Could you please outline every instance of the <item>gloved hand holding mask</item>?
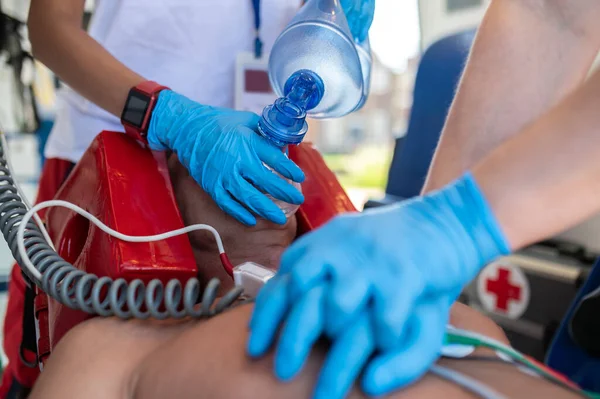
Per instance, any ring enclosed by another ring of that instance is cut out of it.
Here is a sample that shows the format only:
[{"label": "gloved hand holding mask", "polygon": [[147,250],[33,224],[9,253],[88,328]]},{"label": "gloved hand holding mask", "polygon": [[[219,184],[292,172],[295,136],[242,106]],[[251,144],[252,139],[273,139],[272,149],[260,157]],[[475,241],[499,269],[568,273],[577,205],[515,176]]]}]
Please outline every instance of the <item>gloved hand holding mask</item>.
[{"label": "gloved hand holding mask", "polygon": [[355,40],[360,43],[365,40],[373,20],[375,7],[375,0],[341,0],[341,4],[347,19],[350,29]]},{"label": "gloved hand holding mask", "polygon": [[451,306],[465,285],[474,278],[482,267],[495,258],[509,252],[509,247],[491,210],[472,176],[467,175],[439,191],[392,206],[338,217],[316,231],[301,238],[284,253],[279,273],[259,292],[250,326],[251,332],[248,348],[250,356],[263,356],[271,346],[278,330],[282,326],[275,357],[275,373],[284,381],[298,374],[316,340],[325,335],[332,343],[316,387],[316,398],[342,399],[362,371],[361,385],[366,394],[381,395],[413,382],[425,373],[439,355]]},{"label": "gloved hand holding mask", "polygon": [[155,150],[171,149],[176,152],[180,161],[188,170],[190,174],[224,211],[246,225],[253,225],[257,222],[253,213],[278,224],[285,224],[286,218],[282,210],[271,200],[262,193],[267,193],[278,199],[288,203],[301,204],[304,198],[300,191],[265,167],[263,163],[284,177],[296,182],[301,182],[305,179],[302,170],[283,154],[281,150],[256,133],[259,116],[253,113],[202,105],[172,91],[166,90],[160,93],[150,124],[147,137],[151,148]]}]

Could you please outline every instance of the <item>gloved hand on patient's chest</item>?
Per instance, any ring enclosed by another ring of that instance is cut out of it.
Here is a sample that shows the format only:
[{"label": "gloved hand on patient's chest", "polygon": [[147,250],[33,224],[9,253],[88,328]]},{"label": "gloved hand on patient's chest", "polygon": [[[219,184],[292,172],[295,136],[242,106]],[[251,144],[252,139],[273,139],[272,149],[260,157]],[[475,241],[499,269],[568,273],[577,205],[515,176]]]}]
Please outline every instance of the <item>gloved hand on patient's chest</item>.
[{"label": "gloved hand on patient's chest", "polygon": [[262,356],[274,344],[278,328],[282,327],[276,349],[275,372],[280,379],[288,380],[297,374],[317,339],[324,336],[330,339],[331,345],[316,388],[315,398],[342,399],[362,372],[360,385],[367,394],[380,395],[411,383],[424,374],[440,354],[451,306],[467,283],[476,276],[480,268],[495,258],[509,252],[509,247],[489,206],[471,175],[466,175],[440,191],[385,208],[337,217],[323,227],[299,239],[283,255],[280,271],[259,293],[250,325],[248,351],[251,356]]},{"label": "gloved hand on patient's chest", "polygon": [[264,163],[283,176],[296,182],[303,182],[304,174],[300,168],[283,154],[281,150],[256,133],[259,116],[253,113],[202,105],[172,91],[166,90],[161,92],[152,115],[147,137],[150,147],[154,150],[163,150],[170,149],[175,151],[180,161],[188,170],[190,174],[213,199],[220,208],[246,225],[256,225],[256,220],[253,213],[278,224],[285,224],[287,219],[282,210],[262,193],[267,193],[287,203],[301,204],[304,198],[301,192],[289,183],[266,168]]},{"label": "gloved hand on patient's chest", "polygon": [[365,40],[373,20],[375,7],[375,0],[341,0],[341,4],[347,19],[350,29],[355,40],[360,43]]}]

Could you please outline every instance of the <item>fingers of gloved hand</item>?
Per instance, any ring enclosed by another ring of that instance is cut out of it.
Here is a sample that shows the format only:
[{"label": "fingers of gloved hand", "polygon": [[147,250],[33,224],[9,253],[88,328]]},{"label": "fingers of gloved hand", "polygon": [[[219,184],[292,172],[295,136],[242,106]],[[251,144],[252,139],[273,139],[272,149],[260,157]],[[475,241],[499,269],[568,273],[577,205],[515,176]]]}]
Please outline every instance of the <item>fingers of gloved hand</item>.
[{"label": "fingers of gloved hand", "polygon": [[395,350],[385,352],[372,360],[367,367],[362,379],[362,388],[369,395],[377,396],[405,386],[414,382],[423,375],[438,358],[442,347],[449,310],[439,301],[430,301],[425,303],[421,303],[416,306],[409,321],[405,336]]},{"label": "fingers of gloved hand", "polygon": [[284,177],[299,183],[303,182],[305,178],[304,172],[291,160],[285,155],[281,149],[270,143],[264,138],[258,135],[254,135],[252,138],[252,145],[260,160],[266,164],[269,167]]},{"label": "fingers of gloved hand", "polygon": [[324,313],[323,309],[324,299],[326,292],[326,286],[322,284],[312,288],[294,304],[291,311],[288,316],[281,332],[275,357],[275,372],[278,377],[285,381],[291,379],[300,371],[306,360],[314,344],[322,334]]},{"label": "fingers of gloved hand", "polygon": [[258,123],[260,119],[259,115],[255,113],[246,111],[234,111],[238,114],[236,120],[240,123],[256,132],[258,128]]},{"label": "fingers of gloved hand", "polygon": [[353,19],[354,15],[357,11],[358,10],[360,9],[362,0],[341,0],[340,2],[345,15],[348,21],[349,25]]},{"label": "fingers of gloved hand", "polygon": [[374,9],[374,0],[342,0],[341,3],[353,37],[359,43],[363,42],[366,38],[373,19]]},{"label": "fingers of gloved hand", "polygon": [[280,266],[278,272],[282,274],[288,273],[297,266],[299,261],[305,254],[310,251],[311,245],[318,241],[318,236],[316,242],[312,237],[319,234],[319,230],[317,230],[303,235],[295,240],[283,253],[280,260]]},{"label": "fingers of gloved hand", "polygon": [[218,185],[211,191],[206,190],[208,194],[212,197],[216,204],[225,212],[244,224],[250,226],[256,225],[256,218],[244,207],[231,197],[229,193],[219,185]]},{"label": "fingers of gloved hand", "polygon": [[372,304],[374,329],[377,346],[380,350],[389,350],[398,346],[398,341],[405,331],[406,323],[413,311],[413,306],[423,294],[423,290],[424,284],[420,274],[409,274],[410,268],[404,268],[402,274],[390,279],[387,273],[378,274],[375,278],[376,280],[373,292],[373,300]]},{"label": "fingers of gloved hand", "polygon": [[317,382],[316,389],[314,396],[315,399],[341,399],[345,398],[348,392],[359,375],[375,348],[368,312],[362,312],[341,335],[334,340],[325,360],[321,373]]},{"label": "fingers of gloved hand", "polygon": [[253,112],[245,111],[239,111],[225,107],[203,106],[202,111],[203,115],[208,119],[218,118],[221,127],[226,126],[242,125],[256,132],[260,118],[260,116]]},{"label": "fingers of gloved hand", "polygon": [[325,325],[325,329],[327,336],[334,337],[341,333],[358,314],[363,311],[369,299],[370,289],[371,284],[369,278],[364,278],[349,270],[345,273],[336,274],[329,284],[330,288],[325,303],[326,320]]},{"label": "fingers of gloved hand", "polygon": [[291,303],[289,296],[288,287],[289,277],[277,275],[267,282],[259,292],[255,301],[255,306],[249,324],[250,333],[247,348],[247,353],[253,357],[259,357],[264,355],[271,346],[282,320],[289,310]]},{"label": "fingers of gloved hand", "polygon": [[357,24],[359,28],[357,29],[356,40],[360,43],[364,41],[367,37],[368,33],[373,21],[375,8],[375,0],[363,0],[359,11],[358,22]]},{"label": "fingers of gloved hand", "polygon": [[287,219],[282,210],[270,199],[262,193],[255,187],[244,179],[241,174],[230,179],[227,179],[223,187],[238,201],[243,204],[252,211],[263,218],[280,225],[284,225],[286,223]]},{"label": "fingers of gloved hand", "polygon": [[335,248],[340,245],[340,240],[347,235],[347,229],[341,229],[336,221],[341,217],[338,216],[325,225],[314,231],[303,235],[299,238],[284,252],[280,262],[279,273],[288,273],[298,264],[298,260],[302,258],[307,254],[314,253],[321,255],[321,258]]},{"label": "fingers of gloved hand", "polygon": [[322,253],[318,248],[314,248],[296,261],[296,266],[287,273],[286,274],[290,276],[290,297],[295,298],[300,297],[313,287],[322,283],[329,277],[329,265]]},{"label": "fingers of gloved hand", "polygon": [[285,180],[261,165],[259,167],[251,169],[241,169],[242,176],[260,190],[271,195],[275,198],[284,201],[288,203],[300,205],[304,202],[304,196],[298,189]]}]

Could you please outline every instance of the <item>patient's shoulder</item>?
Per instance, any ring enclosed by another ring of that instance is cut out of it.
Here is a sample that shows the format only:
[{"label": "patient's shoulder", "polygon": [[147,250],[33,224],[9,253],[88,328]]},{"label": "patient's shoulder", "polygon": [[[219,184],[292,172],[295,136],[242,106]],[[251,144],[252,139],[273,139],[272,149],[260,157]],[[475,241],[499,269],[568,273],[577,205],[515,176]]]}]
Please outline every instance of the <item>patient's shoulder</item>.
[{"label": "patient's shoulder", "polygon": [[[248,321],[253,309],[252,305],[245,305],[229,311],[205,323],[197,324],[153,352],[144,363],[140,365],[135,383],[134,398],[161,398],[165,397],[190,398],[282,398],[307,398],[311,397],[327,351],[326,345],[317,345],[297,378],[287,383],[282,383],[273,376],[274,351],[259,359],[250,359],[246,354],[246,347],[248,336]],[[390,396],[390,398],[425,398],[443,396],[448,399],[463,399],[472,397],[457,386],[429,375],[408,389]],[[456,326],[465,328],[469,325],[482,323],[486,317],[467,307],[459,306],[454,309]],[[365,397],[357,387],[347,396],[352,399],[361,399]],[[474,329],[482,334],[487,332],[481,329]],[[236,384],[229,383],[234,377]]]},{"label": "patient's shoulder", "polygon": [[[311,398],[327,349],[319,345],[312,353],[300,375],[293,381],[283,384],[273,376],[273,353],[254,361],[246,356],[247,328],[252,306],[246,304],[205,322],[186,322],[180,323],[144,321],[122,321],[114,319],[95,319],[82,324],[67,334],[51,357],[47,367],[35,388],[31,398],[66,398],[70,397],[105,398],[216,398]],[[448,360],[441,364],[478,380],[509,397],[536,397],[569,398],[576,396],[544,381],[520,372],[511,365],[489,362],[462,361]],[[461,388],[429,374],[410,387],[388,396],[393,399],[443,397],[449,399],[463,399],[473,397]],[[472,309],[460,305],[453,308],[452,320],[456,327],[474,330],[483,334],[494,335],[492,321]],[[365,397],[356,386],[348,398],[356,399]]]},{"label": "patient's shoulder", "polygon": [[466,305],[457,302],[452,307],[450,314],[450,323],[455,327],[479,333],[509,345],[508,339],[500,326],[491,319],[478,311]]},{"label": "patient's shoulder", "polygon": [[[155,320],[123,320],[113,317],[107,318],[95,317],[79,324],[71,329],[58,344],[51,357],[55,355],[76,355],[80,357],[80,354],[88,351],[95,352],[99,350],[108,351],[117,351],[123,348],[133,349],[130,345],[135,342],[135,347],[141,350],[151,349],[165,340],[169,339],[175,334],[179,333],[191,321]],[[75,348],[81,351],[76,354]]]},{"label": "patient's shoulder", "polygon": [[51,354],[31,394],[31,398],[73,397],[79,394],[87,398],[92,391],[99,397],[129,397],[128,392],[134,372],[145,357],[159,346],[182,331],[189,322],[170,322],[130,320],[126,321],[113,318],[93,318],[73,327],[61,340]]}]

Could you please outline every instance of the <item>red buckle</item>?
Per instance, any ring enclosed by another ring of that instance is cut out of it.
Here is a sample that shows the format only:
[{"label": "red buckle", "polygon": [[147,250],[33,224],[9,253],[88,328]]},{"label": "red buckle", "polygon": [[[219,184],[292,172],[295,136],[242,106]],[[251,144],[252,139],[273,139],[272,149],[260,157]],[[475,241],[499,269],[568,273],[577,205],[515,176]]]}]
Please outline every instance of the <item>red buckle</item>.
[{"label": "red buckle", "polygon": [[41,294],[43,295],[37,294],[35,297],[34,302],[34,306],[36,318],[38,318],[39,313],[48,309],[48,302],[47,295]]}]

